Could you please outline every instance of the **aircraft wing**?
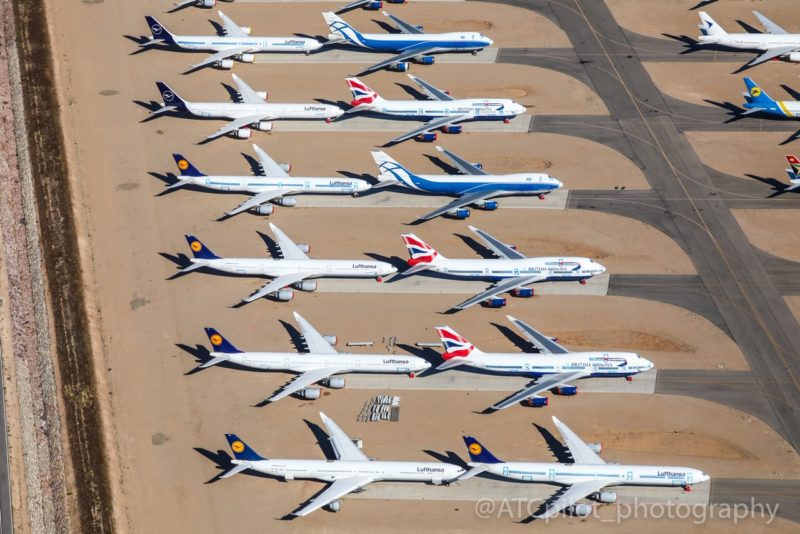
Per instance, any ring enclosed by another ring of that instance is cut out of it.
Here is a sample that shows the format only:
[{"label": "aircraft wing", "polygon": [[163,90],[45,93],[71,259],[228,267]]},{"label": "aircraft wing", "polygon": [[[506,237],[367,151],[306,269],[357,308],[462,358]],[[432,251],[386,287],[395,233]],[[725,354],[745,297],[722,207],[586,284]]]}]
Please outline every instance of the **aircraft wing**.
[{"label": "aircraft wing", "polygon": [[564,439],[572,457],[577,464],[605,464],[606,462],[587,446],[585,442],[580,438],[568,427],[558,419],[553,416],[554,423]]},{"label": "aircraft wing", "polygon": [[306,320],[296,312],[294,312],[294,317],[300,326],[302,334],[310,353],[321,354],[336,354],[337,352],[313,326]]},{"label": "aircraft wing", "polygon": [[456,480],[459,482],[473,477],[484,472],[488,471],[489,467],[485,464],[470,464],[471,467],[472,468],[460,475]]},{"label": "aircraft wing", "polygon": [[233,209],[226,212],[226,216],[232,216],[270,201],[281,196],[285,192],[279,189],[263,191],[249,198]]},{"label": "aircraft wing", "polygon": [[238,47],[234,48],[227,48],[218,52],[208,57],[199,63],[195,64],[190,67],[191,70],[197,69],[209,65],[236,55],[244,53],[252,49],[249,47]]},{"label": "aircraft wing", "polygon": [[531,276],[523,276],[504,280],[492,286],[485,291],[453,307],[453,309],[462,310],[495,296],[532,283],[538,282],[547,278],[543,275],[533,275]]},{"label": "aircraft wing", "polygon": [[272,115],[261,115],[252,115],[239,118],[230,122],[215,132],[207,136],[206,139],[214,139],[256,122],[264,120],[273,120],[279,117]]},{"label": "aircraft wing", "polygon": [[280,276],[270,281],[265,284],[255,292],[241,300],[245,302],[249,303],[272,293],[292,284],[301,281],[309,275],[306,273],[296,272]]},{"label": "aircraft wing", "polygon": [[235,74],[232,74],[232,77],[237,86],[242,102],[246,104],[263,104],[267,101],[261,97],[245,82]]},{"label": "aircraft wing", "polygon": [[753,13],[765,28],[766,31],[771,34],[785,34],[789,33],[772,21],[757,11],[754,10]]},{"label": "aircraft wing", "polygon": [[586,377],[590,374],[581,370],[576,372],[552,374],[547,376],[536,383],[523,389],[518,392],[495,404],[491,408],[494,410],[502,410],[518,403],[528,398],[534,397],[543,392],[573,380]]},{"label": "aircraft wing", "polygon": [[570,486],[564,493],[548,506],[545,512],[536,516],[540,518],[549,518],[555,515],[584,498],[598,491],[607,485],[609,481],[605,480],[589,480],[576,483]]},{"label": "aircraft wing", "polygon": [[509,315],[506,316],[516,328],[538,349],[540,353],[547,354],[564,354],[569,352],[566,348],[539,332],[529,325]]},{"label": "aircraft wing", "polygon": [[223,22],[223,27],[225,31],[226,36],[231,37],[235,37],[246,38],[250,36],[246,33],[245,33],[243,29],[221,11],[218,11],[218,15]]},{"label": "aircraft wing", "polygon": [[329,434],[331,443],[339,460],[352,461],[370,461],[363,451],[357,447],[350,437],[331,419],[320,411],[321,418]]},{"label": "aircraft wing", "polygon": [[293,241],[276,226],[272,223],[268,223],[274,235],[281,250],[282,257],[291,260],[308,260],[309,258]]},{"label": "aircraft wing", "polygon": [[299,391],[322,380],[327,378],[332,375],[343,370],[340,368],[320,368],[307,371],[298,375],[292,380],[285,385],[282,389],[267,399],[268,402],[274,402]]},{"label": "aircraft wing", "polygon": [[465,193],[456,199],[429,213],[420,217],[419,220],[430,220],[448,212],[468,205],[483,200],[505,193],[505,191],[495,190],[481,190],[471,193]]},{"label": "aircraft wing", "polygon": [[196,4],[198,0],[181,0],[183,1],[175,2],[173,3],[174,7],[173,9],[176,10],[189,5]]},{"label": "aircraft wing", "polygon": [[526,256],[515,250],[506,244],[498,240],[486,232],[469,225],[469,229],[479,237],[484,243],[488,247],[500,258],[509,259],[526,259]]},{"label": "aircraft wing", "polygon": [[397,143],[414,137],[420,134],[446,126],[457,123],[462,121],[471,119],[473,115],[464,114],[460,115],[454,115],[433,119],[421,126],[389,141],[387,144]]},{"label": "aircraft wing", "polygon": [[791,45],[787,46],[783,46],[769,49],[746,64],[748,66],[754,66],[787,54],[800,48],[798,45]]},{"label": "aircraft wing", "polygon": [[451,101],[455,99],[452,96],[418,77],[408,74],[409,78],[417,84],[418,84],[424,93],[433,100],[444,101]]},{"label": "aircraft wing", "polygon": [[289,177],[289,176],[280,165],[273,160],[265,151],[255,144],[253,144],[253,147],[265,176],[276,177]]},{"label": "aircraft wing", "polygon": [[345,478],[336,480],[315,498],[310,501],[306,506],[297,511],[292,513],[292,515],[300,517],[307,515],[316,510],[323,507],[356,490],[365,486],[374,480],[372,477],[359,477],[355,476],[351,478]]},{"label": "aircraft wing", "polygon": [[402,33],[411,34],[422,34],[424,33],[421,29],[416,26],[406,22],[399,18],[387,12],[383,11],[383,15],[387,17],[397,24],[399,29]]},{"label": "aircraft wing", "polygon": [[435,148],[447,157],[458,170],[464,174],[469,175],[488,175],[485,171],[450,151],[438,146]]},{"label": "aircraft wing", "polygon": [[422,55],[428,54],[437,51],[439,48],[433,45],[423,44],[423,45],[406,48],[396,55],[375,64],[361,71],[358,75],[366,74],[383,68],[389,65],[407,60]]}]

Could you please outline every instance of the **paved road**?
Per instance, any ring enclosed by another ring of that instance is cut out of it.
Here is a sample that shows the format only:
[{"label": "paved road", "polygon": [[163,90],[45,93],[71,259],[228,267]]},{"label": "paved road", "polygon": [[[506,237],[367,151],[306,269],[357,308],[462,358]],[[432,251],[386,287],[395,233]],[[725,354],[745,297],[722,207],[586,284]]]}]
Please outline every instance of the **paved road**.
[{"label": "paved road", "polygon": [[800,521],[800,480],[732,479],[723,478],[711,480],[710,503],[743,504],[750,505],[754,502],[760,504],[773,506],[778,505],[777,515],[796,522]]}]

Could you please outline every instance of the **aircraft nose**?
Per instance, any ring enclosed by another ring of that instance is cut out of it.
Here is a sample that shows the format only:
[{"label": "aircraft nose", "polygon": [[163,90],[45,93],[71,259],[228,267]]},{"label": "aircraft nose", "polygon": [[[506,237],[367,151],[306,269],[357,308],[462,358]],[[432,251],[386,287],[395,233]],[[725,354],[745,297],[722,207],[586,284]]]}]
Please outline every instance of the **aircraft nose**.
[{"label": "aircraft nose", "polygon": [[555,178],[550,177],[552,178],[551,179],[556,188],[560,188],[564,186],[563,182]]},{"label": "aircraft nose", "polygon": [[332,114],[334,117],[338,117],[344,114],[344,110],[338,107],[333,107]]},{"label": "aircraft nose", "polygon": [[487,44],[487,46],[492,46],[494,43],[495,42],[491,39],[487,37],[486,36],[485,40]]}]

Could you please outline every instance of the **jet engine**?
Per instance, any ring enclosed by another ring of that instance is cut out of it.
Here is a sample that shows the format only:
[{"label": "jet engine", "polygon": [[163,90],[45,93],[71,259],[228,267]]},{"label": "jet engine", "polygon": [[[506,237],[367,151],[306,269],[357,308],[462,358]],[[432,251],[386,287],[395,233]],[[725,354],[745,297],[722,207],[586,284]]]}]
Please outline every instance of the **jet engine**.
[{"label": "jet engine", "polygon": [[239,28],[246,34],[249,35],[251,34],[251,28],[249,27],[243,26]]},{"label": "jet engine", "polygon": [[486,200],[482,201],[479,201],[473,204],[476,208],[481,209],[487,211],[495,211],[498,207],[498,202],[493,200]]},{"label": "jet engine", "polygon": [[270,204],[263,204],[250,209],[250,211],[258,215],[271,215],[274,211],[274,206]]},{"label": "jet engine", "polygon": [[404,61],[392,64],[387,67],[387,71],[388,70],[399,72],[405,72],[409,70],[409,63]]},{"label": "jet engine", "polygon": [[616,502],[617,498],[616,492],[604,491],[593,494],[593,498],[602,503],[608,503],[608,504]]},{"label": "jet engine", "polygon": [[332,346],[333,346],[337,345],[338,341],[338,336],[334,335],[323,335],[322,337]]},{"label": "jet engine", "polygon": [[292,285],[295,289],[306,292],[313,292],[317,290],[317,281],[302,281],[296,283]]},{"label": "jet engine", "polygon": [[256,95],[260,98],[266,101],[268,98],[268,92],[266,91],[256,91]]},{"label": "jet engine", "polygon": [[253,54],[248,53],[244,53],[236,56],[236,59],[244,63],[253,63],[255,59],[255,55]]},{"label": "jet engine", "polygon": [[216,63],[216,66],[222,69],[229,70],[233,68],[234,64],[234,60],[225,58],[221,60]]},{"label": "jet engine", "polygon": [[310,245],[306,243],[296,243],[297,246],[303,253],[308,254],[310,253]]},{"label": "jet engine", "polygon": [[240,128],[233,131],[232,134],[233,137],[239,139],[247,139],[251,137],[252,132],[250,128]]},{"label": "jet engine", "polygon": [[592,506],[588,504],[574,504],[569,509],[571,514],[580,517],[586,517],[592,513]]},{"label": "jet engine", "polygon": [[315,400],[319,398],[321,393],[320,388],[304,388],[297,393],[302,398],[306,400]]},{"label": "jet engine", "polygon": [[[417,58],[417,62],[420,64],[425,65],[431,65],[435,63],[435,57],[430,55],[425,55],[427,56],[421,56]],[[421,29],[422,27],[421,26],[417,26],[417,28]]]},{"label": "jet engine", "polygon": [[271,131],[273,128],[273,123],[270,121],[258,121],[258,122],[254,124],[254,127],[260,131],[267,132]]},{"label": "jet engine", "polygon": [[275,200],[275,201],[278,205],[286,207],[293,207],[297,204],[297,200],[295,198],[291,197],[280,197],[276,199]]},{"label": "jet engine", "polygon": [[573,396],[577,394],[578,390],[577,386],[563,385],[556,387],[552,389],[553,393],[563,396]]},{"label": "jet engine", "polygon": [[346,384],[346,380],[341,377],[331,377],[327,379],[320,382],[327,387],[331,389],[343,389]]},{"label": "jet engine", "polygon": [[462,220],[468,218],[470,215],[470,210],[466,208],[461,208],[449,211],[445,214],[449,217],[456,219]]},{"label": "jet engine", "polygon": [[210,8],[215,6],[216,4],[216,0],[200,0],[200,2],[199,3],[201,7]]},{"label": "jet engine", "polygon": [[534,288],[517,288],[511,291],[511,293],[514,296],[518,298],[529,298],[533,297],[534,293]]},{"label": "jet engine", "polygon": [[335,513],[340,511],[341,509],[341,502],[340,500],[336,500],[331,502],[325,507],[329,510],[329,511]]},{"label": "jet engine", "polygon": [[273,293],[275,300],[283,302],[287,302],[293,299],[294,294],[293,291],[286,289],[282,289],[274,293]]},{"label": "jet engine", "polygon": [[792,52],[788,54],[788,60],[791,62],[800,62],[800,52]]},{"label": "jet engine", "polygon": [[460,134],[464,128],[460,125],[446,125],[448,126],[443,126],[441,129],[443,133],[450,134]]}]

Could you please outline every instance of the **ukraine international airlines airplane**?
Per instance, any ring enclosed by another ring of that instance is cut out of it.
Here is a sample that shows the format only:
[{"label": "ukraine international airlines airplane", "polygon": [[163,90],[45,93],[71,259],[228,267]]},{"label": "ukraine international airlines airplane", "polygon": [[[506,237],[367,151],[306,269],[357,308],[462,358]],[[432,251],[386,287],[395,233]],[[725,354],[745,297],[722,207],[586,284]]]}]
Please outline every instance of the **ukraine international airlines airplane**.
[{"label": "ukraine international airlines airplane", "polygon": [[605,267],[591,259],[578,257],[550,257],[528,258],[512,247],[498,240],[486,232],[470,226],[470,228],[499,259],[447,259],[414,234],[401,234],[410,255],[408,262],[410,268],[403,272],[405,276],[428,270],[454,277],[498,280],[495,284],[483,292],[453,307],[454,310],[461,310],[485,301],[489,307],[503,307],[507,300],[496,296],[508,292],[518,297],[528,298],[533,296],[533,290],[524,286],[539,282],[550,281],[578,281],[583,284],[587,279],[605,272]]},{"label": "ukraine international airlines airplane", "polygon": [[346,82],[353,96],[348,114],[365,111],[386,115],[390,117],[410,118],[427,121],[424,125],[389,141],[387,145],[399,142],[419,136],[421,141],[434,141],[437,137],[435,130],[441,129],[445,133],[458,134],[462,129],[460,122],[484,120],[501,120],[506,123],[526,111],[525,107],[509,99],[490,98],[455,99],[446,92],[413,75],[409,76],[431,100],[386,100],[355,77],[346,78]]},{"label": "ukraine international airlines airplane", "polygon": [[233,69],[234,60],[246,63],[253,63],[255,53],[268,52],[302,52],[307,54],[322,47],[322,43],[315,39],[295,37],[250,37],[250,28],[239,26],[223,13],[217,11],[223,22],[224,34],[219,36],[181,36],[173,34],[153,17],[145,16],[152,35],[151,39],[139,46],[164,45],[190,51],[211,51],[216,52],[201,62],[191,66],[190,71],[211,65],[224,69]]},{"label": "ukraine international airlines airplane", "polygon": [[476,52],[494,44],[492,40],[478,32],[456,32],[433,34],[426,34],[420,26],[410,24],[388,13],[382,13],[395,23],[399,33],[387,34],[362,34],[342,19],[332,12],[324,12],[323,16],[330,30],[330,42],[345,42],[351,45],[375,51],[396,53],[395,56],[375,64],[363,70],[359,75],[364,74],[388,67],[392,70],[407,71],[409,60],[415,60],[424,65],[434,64],[436,58],[430,54],[449,52]]},{"label": "ukraine international airlines airplane", "polygon": [[544,173],[520,173],[501,175],[491,175],[484,171],[482,165],[472,163],[441,147],[435,147],[445,155],[462,174],[458,175],[418,175],[413,173],[382,151],[372,151],[371,153],[380,172],[378,179],[381,186],[398,184],[416,191],[455,196],[457,199],[429,213],[418,218],[418,220],[429,220],[444,214],[454,218],[463,219],[469,217],[470,211],[464,207],[471,205],[479,209],[490,211],[497,209],[498,203],[489,199],[502,196],[521,195],[537,195],[541,199],[547,194],[563,185],[560,181]]},{"label": "ukraine international airlines airplane", "polygon": [[310,479],[331,483],[328,487],[311,499],[308,504],[290,514],[296,517],[305,516],[318,509],[324,507],[336,513],[341,507],[340,499],[350,493],[359,491],[372,482],[385,481],[420,482],[437,485],[448,484],[466,471],[462,467],[453,464],[436,462],[370,460],[353,441],[335,422],[320,411],[320,417],[327,430],[337,460],[268,459],[259,455],[234,434],[225,434],[235,458],[231,463],[235,466],[220,478],[226,478],[248,469],[285,480]]},{"label": "ukraine international airlines airplane", "polygon": [[336,341],[335,336],[323,336],[307,321],[295,312],[294,317],[300,327],[308,352],[303,354],[282,352],[244,352],[238,349],[213,328],[206,328],[206,333],[212,346],[211,359],[198,367],[205,368],[224,362],[261,370],[280,371],[297,373],[297,376],[280,390],[267,399],[267,402],[273,402],[293,394],[308,400],[314,400],[320,398],[320,388],[312,386],[318,383],[332,389],[342,389],[346,386],[345,378],[334,375],[349,373],[367,373],[406,374],[413,378],[416,374],[429,368],[430,364],[427,360],[413,356],[386,354],[361,354],[339,353],[333,347]]},{"label": "ukraine international airlines airplane", "polygon": [[200,118],[208,118],[231,119],[230,123],[205,138],[209,140],[228,134],[240,139],[245,139],[251,137],[251,128],[263,131],[271,131],[273,127],[272,121],[282,119],[315,120],[329,120],[340,116],[344,113],[341,108],[332,105],[315,103],[295,103],[281,104],[267,103],[267,92],[256,92],[236,75],[232,74],[233,79],[237,86],[241,102],[190,102],[182,98],[164,83],[160,81],[156,83],[163,99],[163,106],[149,115],[152,117],[167,112],[187,113]]},{"label": "ukraine international airlines airplane", "polygon": [[310,292],[316,291],[317,283],[308,279],[328,277],[337,278],[375,278],[380,282],[383,276],[395,273],[397,269],[389,263],[372,260],[330,260],[310,259],[306,254],[310,248],[307,244],[296,244],[277,227],[270,222],[270,227],[280,248],[282,259],[268,258],[222,258],[216,255],[193,235],[185,235],[193,255],[190,265],[179,272],[186,273],[202,268],[246,276],[265,276],[273,278],[252,294],[241,301],[247,303],[268,296],[280,301],[287,301],[293,298],[293,289]]},{"label": "ukraine international airlines airplane", "polygon": [[471,469],[458,480],[464,480],[481,473],[486,473],[511,480],[525,482],[556,484],[567,488],[549,504],[544,512],[535,517],[549,518],[568,508],[576,516],[588,516],[592,511],[592,504],[577,504],[581,500],[588,497],[601,503],[614,503],[617,498],[616,492],[603,490],[608,487],[625,485],[682,487],[689,492],[692,485],[710,480],[710,476],[695,468],[671,466],[626,465],[606,462],[597,454],[601,451],[599,444],[588,444],[582,440],[568,427],[554,416],[553,421],[564,439],[574,462],[568,464],[556,463],[506,462],[498,459],[476,439],[470,436],[464,436],[470,458]]},{"label": "ukraine international airlines airplane", "polygon": [[744,66],[748,67],[754,66],[773,59],[784,58],[792,62],[800,62],[800,34],[791,34],[757,11],[752,11],[756,17],[766,29],[766,33],[728,33],[705,12],[700,11],[699,15],[701,20],[699,42],[704,45],[716,45],[738,49],[762,51],[762,53]]},{"label": "ukraine international airlines airplane", "polygon": [[289,195],[306,194],[347,194],[355,196],[371,188],[369,183],[361,179],[332,177],[290,177],[287,173],[292,166],[285,164],[278,164],[265,152],[254,143],[253,147],[259,160],[259,175],[252,176],[207,175],[199,171],[196,167],[180,154],[172,154],[181,175],[179,180],[166,189],[172,189],[192,185],[217,191],[250,193],[254,195],[224,215],[233,216],[246,210],[261,215],[269,215],[273,213],[275,204],[291,208],[297,204],[297,200]]},{"label": "ukraine international airlines airplane", "polygon": [[522,402],[530,406],[540,407],[548,404],[549,399],[539,394],[551,389],[555,394],[571,396],[577,394],[578,388],[568,383],[575,380],[591,377],[624,377],[629,379],[634,375],[653,368],[653,363],[637,354],[628,352],[571,352],[552,339],[542,334],[529,325],[509,315],[507,319],[540,351],[535,354],[484,353],[448,326],[435,327],[445,348],[444,361],[436,370],[444,370],[464,365],[494,373],[530,376],[537,378],[535,382],[492,406],[491,411],[501,410]]}]

